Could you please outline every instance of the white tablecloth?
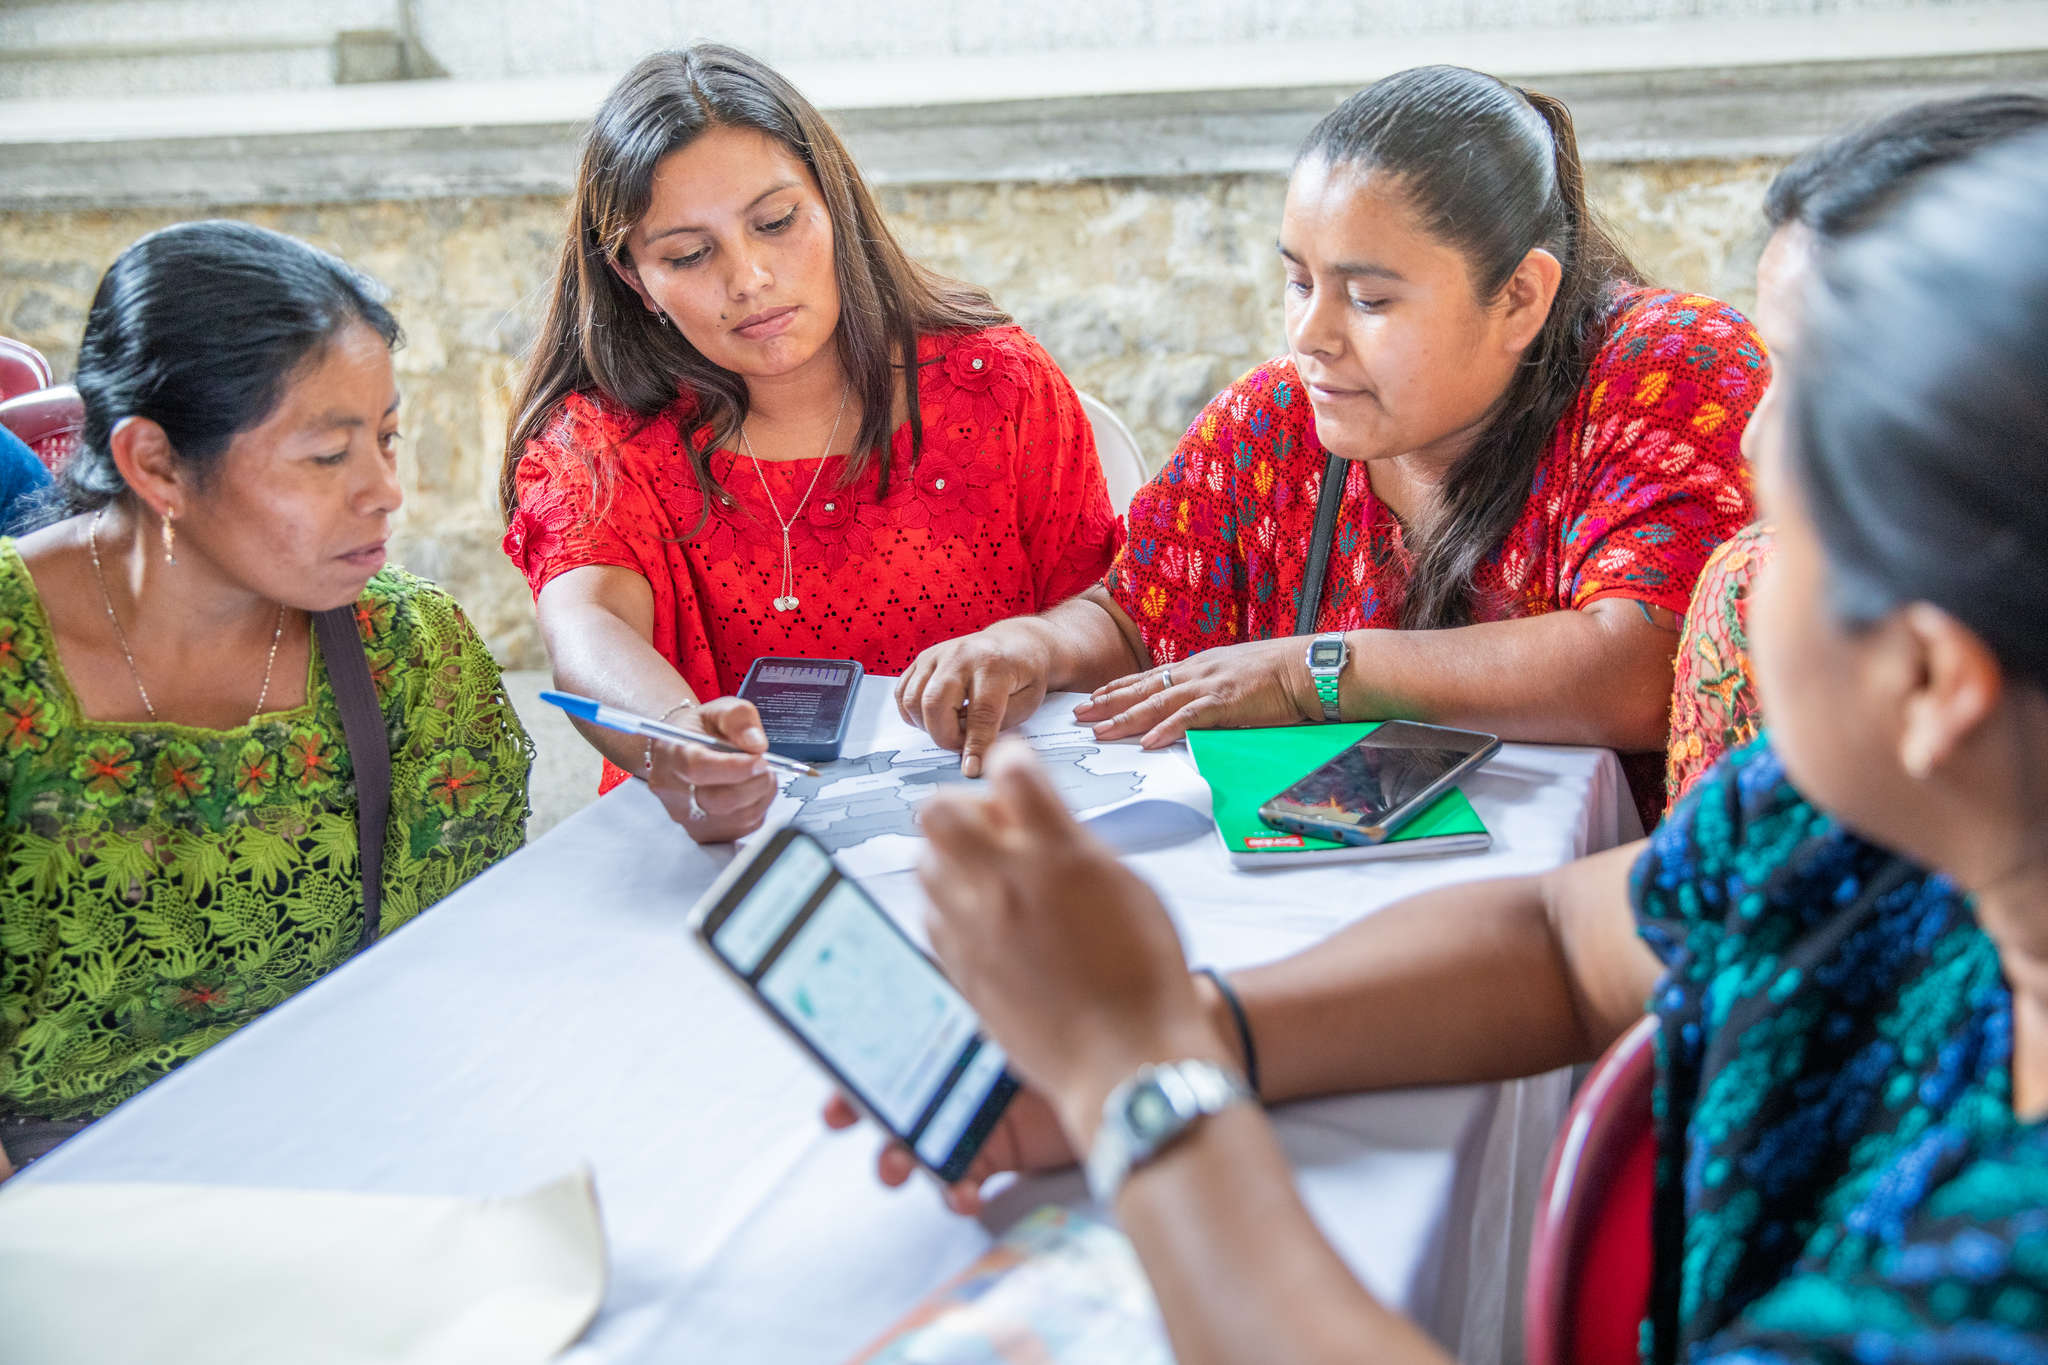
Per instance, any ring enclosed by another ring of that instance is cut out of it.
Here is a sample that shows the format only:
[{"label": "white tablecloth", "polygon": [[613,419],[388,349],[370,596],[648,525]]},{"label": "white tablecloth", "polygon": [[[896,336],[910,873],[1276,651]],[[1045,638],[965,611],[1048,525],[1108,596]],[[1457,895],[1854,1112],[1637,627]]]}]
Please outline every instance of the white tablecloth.
[{"label": "white tablecloth", "polygon": [[[683,929],[683,915],[731,853],[694,846],[635,783],[581,813],[367,953],[129,1103],[24,1174],[23,1180],[146,1180],[468,1195],[521,1192],[588,1162],[604,1209],[611,1277],[601,1316],[567,1361],[832,1362],[843,1360],[987,1247],[991,1233],[1040,1202],[1085,1198],[1072,1175],[1020,1182],[979,1222],[950,1216],[929,1187],[886,1192],[871,1179],[874,1134],[827,1135],[815,1118],[826,1088],[817,1071],[716,972]],[[1374,1292],[1415,1315],[1472,1365],[1518,1357],[1521,1249],[1535,1184],[1566,1099],[1562,1074],[1532,1082],[1353,1097],[1290,1107],[1276,1117],[1315,1215]],[[1404,894],[1453,881],[1546,868],[1634,835],[1637,824],[1617,763],[1606,751],[1511,745],[1465,788],[1497,840],[1489,855],[1254,874],[1233,872],[1213,836],[1131,859],[1167,895],[1196,961],[1234,967],[1283,955]],[[922,912],[913,876],[899,873],[874,883],[885,904],[908,920]],[[885,682],[871,679],[863,705],[879,705]]]}]

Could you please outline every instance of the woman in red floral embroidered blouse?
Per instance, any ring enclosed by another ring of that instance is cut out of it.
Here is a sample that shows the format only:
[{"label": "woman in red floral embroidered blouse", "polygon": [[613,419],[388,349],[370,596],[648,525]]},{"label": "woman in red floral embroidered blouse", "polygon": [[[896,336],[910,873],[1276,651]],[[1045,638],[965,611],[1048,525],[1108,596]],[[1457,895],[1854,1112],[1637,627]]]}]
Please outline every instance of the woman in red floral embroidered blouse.
[{"label": "woman in red floral embroidered blouse", "polygon": [[[665,713],[757,753],[766,745],[752,707],[728,696],[760,655],[855,658],[877,673],[900,673],[928,645],[1064,601],[1100,578],[1121,541],[1084,413],[1054,362],[979,291],[932,276],[900,253],[843,147],[811,106],[771,71],[734,50],[704,46],[648,58],[606,99],[590,134],[554,302],[516,407],[502,490],[510,522],[504,549],[530,580],[559,684],[652,715]],[[645,775],[678,820],[700,839],[734,838],[757,825],[776,789],[757,760],[585,730],[608,759],[604,786]]]},{"label": "woman in red floral embroidered blouse", "polygon": [[[1074,603],[930,650],[899,685],[899,704],[941,740],[975,754],[1049,688],[1099,689],[1077,715],[1107,737],[1170,743],[1188,728],[1399,716],[1484,728],[1521,740],[1598,744],[1656,755],[1660,770],[1677,622],[1707,554],[1751,516],[1739,436],[1768,372],[1748,323],[1716,300],[1647,289],[1587,212],[1569,116],[1561,105],[1473,72],[1439,66],[1393,75],[1346,101],[1311,134],[1290,181],[1279,246],[1286,267],[1288,356],[1255,369],[1212,402],[1129,512],[1129,540],[1107,578]],[[1312,629],[1325,677],[1313,677],[1297,619],[1325,470],[1345,478]],[[954,719],[962,696],[978,700],[965,730]]]}]

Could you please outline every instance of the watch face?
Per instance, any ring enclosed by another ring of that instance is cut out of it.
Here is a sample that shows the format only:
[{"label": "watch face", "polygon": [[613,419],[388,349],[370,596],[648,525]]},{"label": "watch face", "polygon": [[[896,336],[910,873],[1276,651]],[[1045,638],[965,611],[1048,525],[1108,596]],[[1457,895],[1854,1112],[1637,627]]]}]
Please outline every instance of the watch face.
[{"label": "watch face", "polygon": [[1142,1136],[1155,1135],[1178,1118],[1173,1106],[1156,1085],[1148,1084],[1138,1088],[1130,1097],[1126,1111],[1127,1118],[1132,1129]]},{"label": "watch face", "polygon": [[1318,639],[1311,644],[1308,659],[1310,668],[1328,669],[1340,667],[1344,659],[1346,649],[1343,641]]}]

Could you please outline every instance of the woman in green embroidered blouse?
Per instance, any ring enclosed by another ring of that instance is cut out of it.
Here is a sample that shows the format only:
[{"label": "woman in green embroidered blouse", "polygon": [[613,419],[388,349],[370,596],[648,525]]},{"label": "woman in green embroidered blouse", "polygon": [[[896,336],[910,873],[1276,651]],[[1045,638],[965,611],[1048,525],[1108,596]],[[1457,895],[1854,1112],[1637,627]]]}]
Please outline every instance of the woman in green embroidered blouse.
[{"label": "woman in green embroidered blouse", "polygon": [[390,738],[392,775],[382,883],[381,928],[393,929],[522,843],[531,747],[502,690],[498,667],[453,600],[430,584],[384,562],[391,515],[401,502],[394,457],[398,400],[389,352],[399,330],[370,283],[341,262],[287,237],[235,222],[172,226],[129,247],[102,279],[83,336],[77,380],[87,413],[82,449],[61,473],[52,523],[17,542],[0,539],[0,1143],[24,1160],[71,1121],[101,1114],[344,961],[363,938],[355,784],[336,701],[310,630],[310,613],[353,602]]}]

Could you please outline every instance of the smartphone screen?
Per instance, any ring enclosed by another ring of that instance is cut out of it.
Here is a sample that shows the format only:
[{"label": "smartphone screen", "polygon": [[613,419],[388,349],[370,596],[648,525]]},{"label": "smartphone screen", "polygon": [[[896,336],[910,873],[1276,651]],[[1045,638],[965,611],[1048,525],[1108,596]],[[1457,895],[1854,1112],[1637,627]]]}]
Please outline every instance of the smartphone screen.
[{"label": "smartphone screen", "polygon": [[1016,1088],[1001,1048],[982,1034],[978,1018],[963,997],[858,884],[844,877],[820,845],[798,830],[778,831],[705,916],[701,932],[714,952],[879,1121],[912,1148],[919,1160],[948,1180],[962,1174]]},{"label": "smartphone screen", "polygon": [[838,758],[863,669],[859,662],[765,657],[753,662],[737,694],[755,705],[773,751],[812,762]]},{"label": "smartphone screen", "polygon": [[1388,722],[1320,766],[1260,808],[1264,818],[1289,821],[1288,829],[1312,823],[1316,832],[1340,838],[1346,828],[1390,834],[1401,816],[1416,812],[1466,770],[1477,766],[1499,748],[1499,740],[1491,735],[1408,722]]}]

